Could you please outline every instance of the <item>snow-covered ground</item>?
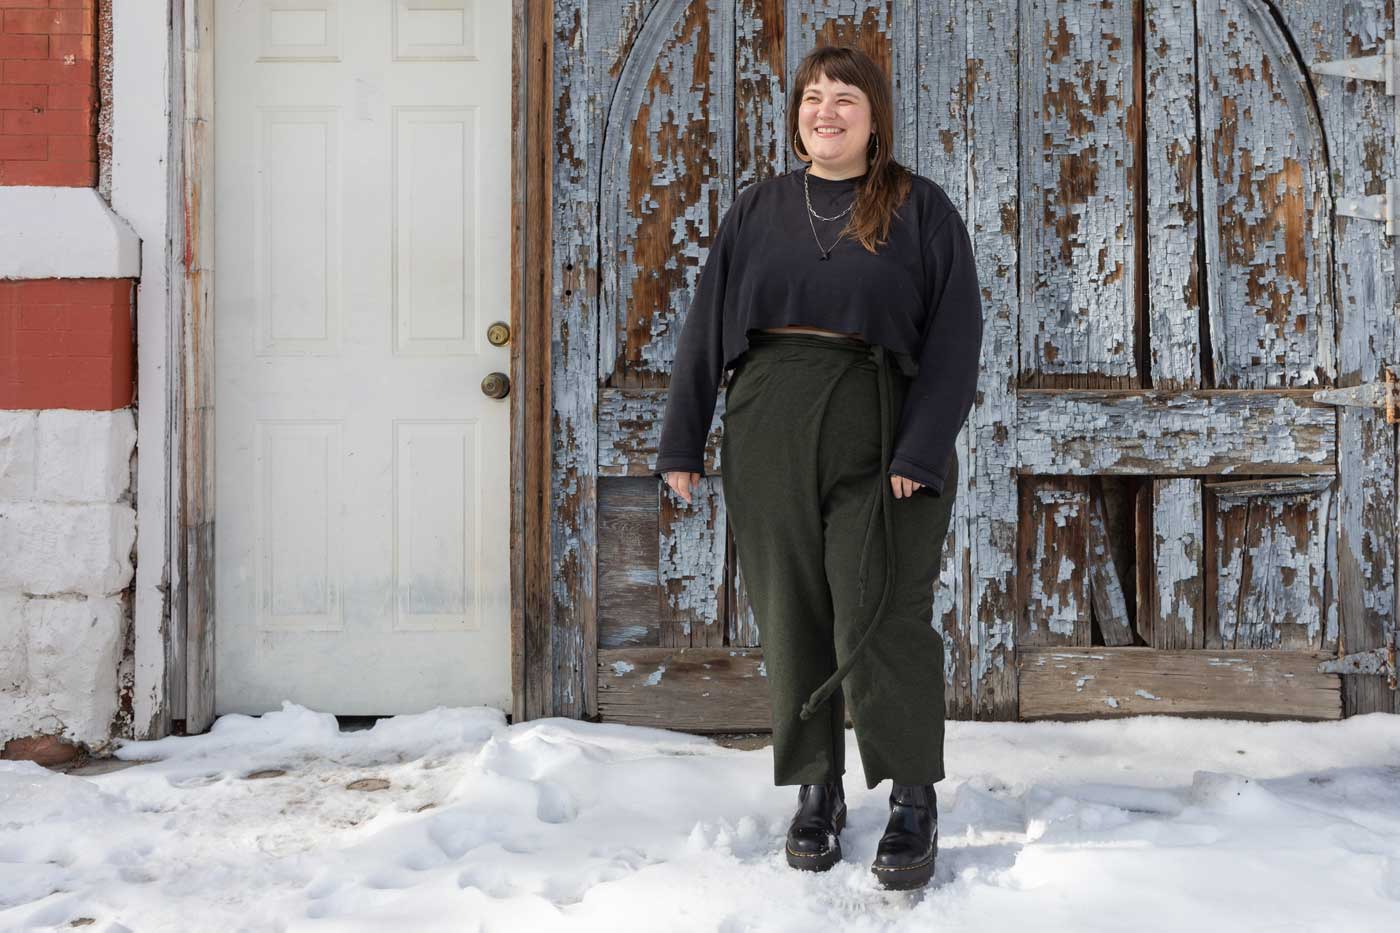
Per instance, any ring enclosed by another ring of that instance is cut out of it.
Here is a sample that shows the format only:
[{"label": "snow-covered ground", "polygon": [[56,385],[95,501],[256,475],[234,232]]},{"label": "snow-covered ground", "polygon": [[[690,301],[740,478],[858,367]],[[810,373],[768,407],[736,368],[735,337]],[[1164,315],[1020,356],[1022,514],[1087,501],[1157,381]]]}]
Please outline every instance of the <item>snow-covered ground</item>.
[{"label": "snow-covered ground", "polygon": [[[852,732],[847,731],[849,823],[842,837],[845,861],[826,874],[796,873],[783,862],[782,843],[796,788],[771,786],[771,750],[738,751],[702,738],[647,729],[552,719],[507,726],[500,712],[483,708],[444,710],[380,721],[372,729],[340,732],[333,717],[288,704],[263,718],[224,716],[207,735],[128,744],[119,756],[149,763],[95,776],[69,776],[17,761],[0,763],[0,930],[79,926],[90,930],[603,930],[608,931],[1143,930],[1395,931],[1400,925],[1400,717],[1375,714],[1330,724],[1246,723],[1156,717],[1071,724],[948,723],[949,778],[940,784],[941,854],[931,886],[911,893],[881,891],[867,868],[887,814],[888,783],[866,791]],[[389,782],[382,790],[348,789],[363,778]]]}]

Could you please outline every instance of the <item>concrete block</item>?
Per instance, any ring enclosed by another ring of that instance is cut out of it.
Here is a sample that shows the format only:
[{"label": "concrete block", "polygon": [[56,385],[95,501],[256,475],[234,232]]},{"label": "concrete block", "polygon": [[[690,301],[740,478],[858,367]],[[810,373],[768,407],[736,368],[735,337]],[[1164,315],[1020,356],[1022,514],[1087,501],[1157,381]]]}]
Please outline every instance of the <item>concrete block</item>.
[{"label": "concrete block", "polygon": [[72,597],[30,599],[25,609],[30,694],[37,711],[62,723],[61,737],[91,745],[103,745],[110,737],[111,723],[118,707],[118,668],[124,620],[123,602],[117,597],[85,599]]},{"label": "concrete block", "polygon": [[41,500],[65,502],[116,502],[128,491],[130,484],[130,463],[137,436],[132,409],[121,409],[112,411],[45,410],[37,414],[37,462],[35,474],[35,497]]},{"label": "concrete block", "polygon": [[28,499],[33,496],[35,486],[37,413],[32,411],[0,411],[0,500],[13,499]]},{"label": "concrete block", "polygon": [[28,599],[21,592],[0,592],[0,693],[19,693],[27,689],[27,635],[24,612]]},{"label": "concrete block", "polygon": [[127,504],[78,505],[36,502],[0,502],[0,590],[18,590],[31,595],[53,595],[71,593],[102,596],[119,592],[129,585],[133,576],[131,552],[135,537],[135,511]]}]

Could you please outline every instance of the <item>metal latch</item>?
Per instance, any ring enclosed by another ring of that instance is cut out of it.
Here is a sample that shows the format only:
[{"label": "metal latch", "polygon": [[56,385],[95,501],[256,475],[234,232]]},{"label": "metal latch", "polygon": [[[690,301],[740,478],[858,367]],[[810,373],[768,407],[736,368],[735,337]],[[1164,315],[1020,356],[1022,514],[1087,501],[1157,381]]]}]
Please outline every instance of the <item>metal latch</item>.
[{"label": "metal latch", "polygon": [[1389,689],[1397,690],[1397,647],[1394,635],[1391,635],[1388,644],[1377,648],[1345,655],[1319,663],[1318,671],[1322,673],[1386,675]]},{"label": "metal latch", "polygon": [[1393,424],[1400,423],[1400,387],[1389,367],[1383,369],[1383,382],[1365,384],[1352,387],[1325,389],[1314,392],[1312,397],[1314,401],[1332,405],[1369,407],[1385,409],[1387,423]]},{"label": "metal latch", "polygon": [[1386,39],[1383,54],[1330,61],[1321,61],[1313,63],[1309,69],[1315,73],[1338,76],[1362,80],[1384,81],[1386,95],[1395,95],[1395,70],[1394,41]]}]

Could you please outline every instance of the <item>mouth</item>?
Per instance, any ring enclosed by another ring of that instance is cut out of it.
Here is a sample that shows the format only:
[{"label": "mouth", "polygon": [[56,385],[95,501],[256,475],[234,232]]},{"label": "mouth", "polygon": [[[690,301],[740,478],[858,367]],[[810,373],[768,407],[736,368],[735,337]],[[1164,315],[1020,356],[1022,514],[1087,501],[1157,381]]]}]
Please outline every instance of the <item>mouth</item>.
[{"label": "mouth", "polygon": [[818,127],[813,131],[816,136],[820,138],[833,138],[837,136],[842,135],[845,131],[841,129],[829,127]]}]

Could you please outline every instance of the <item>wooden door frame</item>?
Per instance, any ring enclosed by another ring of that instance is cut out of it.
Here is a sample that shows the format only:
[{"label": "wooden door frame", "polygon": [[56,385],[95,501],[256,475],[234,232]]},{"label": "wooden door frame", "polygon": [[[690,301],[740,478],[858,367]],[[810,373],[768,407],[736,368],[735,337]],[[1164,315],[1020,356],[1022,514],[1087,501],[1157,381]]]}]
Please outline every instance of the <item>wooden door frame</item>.
[{"label": "wooden door frame", "polygon": [[[214,0],[172,0],[169,177],[172,281],[169,364],[164,403],[171,441],[168,499],[173,530],[167,555],[168,616],[155,634],[138,625],[137,638],[164,655],[163,675],[151,685],[154,714],[148,736],[205,731],[214,719],[215,558],[214,443],[214,315],[216,308],[214,256]],[[512,0],[511,258],[510,549],[512,719],[550,712],[531,699],[547,695],[546,686],[528,672],[548,669],[532,657],[549,646],[550,316],[552,130],[553,9],[549,0]]]}]

